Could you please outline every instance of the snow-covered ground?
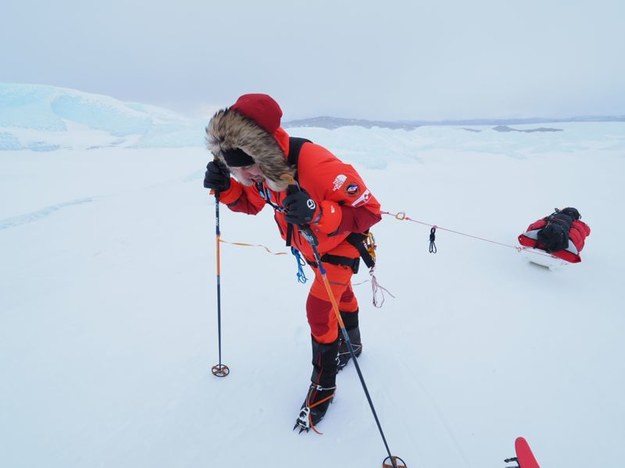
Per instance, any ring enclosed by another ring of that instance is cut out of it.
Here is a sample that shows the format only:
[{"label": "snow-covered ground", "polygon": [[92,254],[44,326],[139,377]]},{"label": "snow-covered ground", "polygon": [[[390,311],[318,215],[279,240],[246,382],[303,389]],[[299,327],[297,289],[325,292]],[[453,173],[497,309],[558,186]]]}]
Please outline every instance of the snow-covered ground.
[{"label": "snow-covered ground", "polygon": [[[262,248],[221,244],[222,356],[232,373],[226,378],[215,378],[209,369],[218,362],[214,199],[202,188],[203,171],[208,157],[200,125],[195,145],[186,132],[172,132],[167,145],[99,145],[115,138],[138,142],[158,119],[143,108],[148,130],[130,126],[111,132],[116,116],[106,117],[100,130],[83,118],[80,127],[61,117],[64,128],[47,131],[27,122],[51,120],[38,98],[18,130],[5,115],[0,137],[20,144],[0,154],[0,467],[135,467],[381,467],[386,452],[353,365],[339,375],[336,399],[319,428],[323,435],[299,434],[291,430],[307,388],[310,371],[310,343],[304,308],[308,286],[298,284],[292,255],[272,255]],[[391,450],[411,467],[503,467],[517,436],[527,437],[541,466],[578,468],[618,466],[625,437],[625,353],[623,299],[622,205],[625,200],[625,122],[548,124],[559,132],[499,132],[490,127],[422,127],[412,131],[350,127],[333,130],[311,128],[289,129],[292,135],[308,137],[332,149],[359,169],[388,213],[404,212],[419,224],[388,215],[373,229],[378,245],[377,281],[391,292],[381,310],[373,307],[366,269],[354,278],[360,302],[364,351],[359,362]],[[563,206],[576,206],[593,231],[582,254],[583,262],[551,271],[532,265],[517,250],[516,237],[533,221]],[[268,209],[255,218],[220,210],[223,240],[259,244],[286,254]],[[438,225],[436,254],[428,253],[429,223]],[[28,146],[48,139],[54,130],[60,146]],[[91,105],[100,110],[109,100],[94,97]],[[103,132],[101,143],[90,145],[95,131]]]}]

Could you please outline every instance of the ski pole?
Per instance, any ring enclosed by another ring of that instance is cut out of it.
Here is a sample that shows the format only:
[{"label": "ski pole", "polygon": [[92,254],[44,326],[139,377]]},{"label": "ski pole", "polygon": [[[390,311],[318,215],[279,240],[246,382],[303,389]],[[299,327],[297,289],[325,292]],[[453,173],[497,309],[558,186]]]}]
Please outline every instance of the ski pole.
[{"label": "ski pole", "polygon": [[[338,304],[333,293],[317,248],[318,243],[316,237],[308,225],[300,226],[300,231],[306,240],[310,245],[322,279],[332,305],[333,310],[337,318],[342,336],[346,343],[370,407],[387,452],[388,456],[383,463],[383,468],[395,468],[406,467],[405,463],[401,458],[391,455],[390,449],[387,442],[370,395],[353,349],[353,347],[340,313]],[[385,463],[390,460],[391,466]],[[396,464],[399,462],[403,463],[400,465]]]},{"label": "ski pole", "polygon": [[217,309],[218,331],[218,348],[219,364],[212,366],[212,374],[218,377],[226,377],[229,373],[229,369],[227,365],[222,364],[221,337],[221,316],[220,271],[220,245],[221,241],[220,236],[220,226],[219,203],[219,191],[215,191],[216,241],[216,277],[217,299]]}]

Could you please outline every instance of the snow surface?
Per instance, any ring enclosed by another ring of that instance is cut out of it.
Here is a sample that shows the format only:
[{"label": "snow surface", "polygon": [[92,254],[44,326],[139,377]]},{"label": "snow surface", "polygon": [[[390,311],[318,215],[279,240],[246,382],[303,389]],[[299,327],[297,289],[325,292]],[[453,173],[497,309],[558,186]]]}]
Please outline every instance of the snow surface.
[{"label": "snow surface", "polygon": [[[71,111],[52,128],[49,103],[57,88],[32,98],[31,112],[19,115],[19,130],[3,107],[0,134],[19,143],[0,154],[0,467],[34,467],[380,467],[386,452],[353,365],[339,374],[336,399],[319,428],[324,435],[300,434],[291,430],[307,388],[310,371],[310,343],[304,308],[308,286],[298,284],[292,255],[272,255],[261,248],[221,244],[222,360],[232,370],[228,378],[215,378],[209,369],[218,362],[214,199],[201,187],[206,160],[201,125],[192,145],[186,133],[171,133],[166,145],[149,148],[126,145],[128,135],[158,135],[156,123],[164,114],[143,107],[139,115],[100,111],[112,103],[104,96],[81,99],[82,117]],[[405,212],[415,223],[388,215],[374,229],[378,247],[377,280],[392,293],[380,310],[373,307],[366,269],[356,276],[364,344],[360,365],[392,453],[403,458],[409,467],[504,467],[503,459],[514,455],[514,438],[523,435],[543,467],[603,467],[619,465],[625,434],[625,353],[623,299],[622,205],[625,200],[625,123],[549,123],[560,132],[498,132],[489,127],[422,127],[412,131],[353,128],[330,130],[312,128],[290,129],[291,134],[317,140],[357,167],[388,213]],[[531,264],[517,250],[516,236],[532,221],[564,205],[577,207],[593,231],[582,254],[583,263],[549,271]],[[224,241],[258,244],[286,253],[268,209],[255,218],[220,210]],[[428,253],[429,223],[438,225],[437,254]],[[54,132],[59,136],[58,149],[36,150]],[[3,94],[15,95],[23,88],[6,85]],[[117,138],[126,142],[116,147],[107,144]],[[136,122],[149,122],[140,134]]]}]

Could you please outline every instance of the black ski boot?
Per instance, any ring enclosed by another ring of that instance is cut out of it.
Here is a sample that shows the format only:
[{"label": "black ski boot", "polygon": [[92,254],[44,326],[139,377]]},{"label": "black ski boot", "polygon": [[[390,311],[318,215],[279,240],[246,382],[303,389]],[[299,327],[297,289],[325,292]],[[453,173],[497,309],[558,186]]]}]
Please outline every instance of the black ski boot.
[{"label": "black ski boot", "polygon": [[336,385],[338,342],[338,338],[335,342],[327,344],[318,343],[312,338],[313,369],[310,386],[304,402],[300,410],[294,429],[299,427],[300,433],[312,429],[316,432],[315,426],[322,420],[335,394]]},{"label": "black ski boot", "polygon": [[[341,315],[347,334],[352,345],[353,350],[356,357],[360,356],[362,349],[362,345],[359,327],[358,311],[350,313],[341,312]],[[338,366],[339,372],[347,365],[351,358],[351,355],[346,341],[344,340],[342,332],[339,330]]]}]

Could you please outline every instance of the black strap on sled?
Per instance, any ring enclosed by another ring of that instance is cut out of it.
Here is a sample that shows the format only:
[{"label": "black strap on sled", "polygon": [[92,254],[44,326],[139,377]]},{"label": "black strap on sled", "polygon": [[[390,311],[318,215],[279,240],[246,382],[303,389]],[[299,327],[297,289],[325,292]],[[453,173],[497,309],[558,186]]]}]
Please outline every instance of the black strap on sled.
[{"label": "black strap on sled", "polygon": [[[563,210],[556,209],[552,214],[545,218],[547,224],[537,232],[537,243],[548,253],[566,249],[569,244],[569,234],[574,218],[580,214],[574,208],[566,208],[567,211]],[[575,210],[575,212],[570,211]]]}]

